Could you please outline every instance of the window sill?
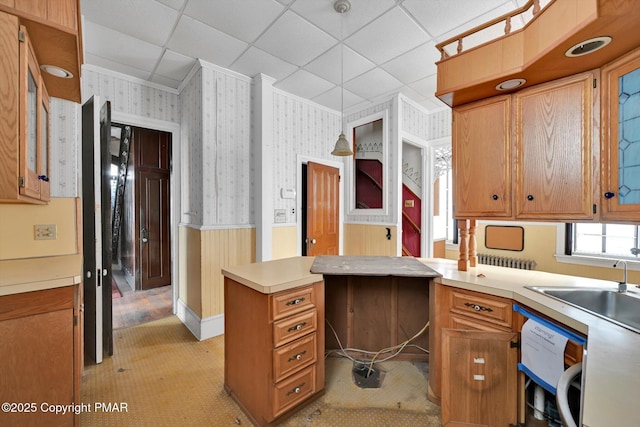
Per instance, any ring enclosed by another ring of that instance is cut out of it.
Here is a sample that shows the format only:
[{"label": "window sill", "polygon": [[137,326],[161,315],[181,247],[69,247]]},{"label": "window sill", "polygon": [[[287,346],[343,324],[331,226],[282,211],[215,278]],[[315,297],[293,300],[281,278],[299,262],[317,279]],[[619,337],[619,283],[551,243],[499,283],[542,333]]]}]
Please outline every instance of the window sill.
[{"label": "window sill", "polygon": [[[555,257],[558,262],[563,263],[574,264],[606,268],[613,268],[613,264],[616,262],[617,258],[608,258],[594,257],[579,255],[572,255],[556,254]],[[640,271],[640,261],[624,259],[627,263],[628,270]]]}]

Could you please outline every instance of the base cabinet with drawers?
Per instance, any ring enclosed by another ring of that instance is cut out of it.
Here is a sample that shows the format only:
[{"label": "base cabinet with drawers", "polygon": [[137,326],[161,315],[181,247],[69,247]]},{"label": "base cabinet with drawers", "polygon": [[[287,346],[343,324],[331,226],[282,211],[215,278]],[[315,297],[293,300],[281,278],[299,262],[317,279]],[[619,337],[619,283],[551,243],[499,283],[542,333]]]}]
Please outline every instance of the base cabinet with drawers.
[{"label": "base cabinet with drawers", "polygon": [[276,425],[294,410],[324,393],[325,374],[324,369],[324,281],[271,294],[264,294],[225,276],[225,372],[224,387],[255,425],[262,426]]},{"label": "base cabinet with drawers", "polygon": [[[516,425],[527,425],[527,392],[525,388],[525,375],[516,368],[520,357],[519,343],[521,330],[526,318],[513,311],[513,301],[508,298],[432,283],[430,295],[437,310],[432,317],[429,399],[441,403],[441,420],[443,426],[476,425],[507,426]],[[582,361],[583,347],[569,340],[565,349],[565,367]],[[526,310],[542,317],[547,317],[527,307]]]},{"label": "base cabinet with drawers", "polygon": [[430,394],[439,394],[441,406],[441,420],[443,426],[476,425],[507,426],[517,422],[517,403],[518,375],[517,370],[518,350],[515,344],[519,335],[512,330],[513,314],[511,300],[480,293],[436,284],[434,288],[438,312],[433,331],[434,340],[430,360]]}]

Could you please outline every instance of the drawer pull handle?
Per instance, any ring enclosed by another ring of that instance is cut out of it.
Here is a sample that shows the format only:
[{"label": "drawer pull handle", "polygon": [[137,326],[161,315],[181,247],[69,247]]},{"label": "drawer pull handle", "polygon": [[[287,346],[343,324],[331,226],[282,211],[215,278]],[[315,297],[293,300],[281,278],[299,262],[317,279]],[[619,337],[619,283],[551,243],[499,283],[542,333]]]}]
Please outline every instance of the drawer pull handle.
[{"label": "drawer pull handle", "polygon": [[303,355],[306,354],[306,350],[293,356],[288,359],[288,362],[295,361],[297,361],[301,360]]},{"label": "drawer pull handle", "polygon": [[303,322],[301,323],[296,325],[289,328],[288,331],[289,332],[296,331],[300,331],[307,323],[308,322]]},{"label": "drawer pull handle", "polygon": [[287,395],[288,396],[292,394],[299,394],[302,390],[303,386],[304,388],[305,383],[302,383],[293,389],[288,392]]},{"label": "drawer pull handle", "polygon": [[306,298],[302,297],[294,300],[290,301],[287,302],[286,305],[287,306],[297,305],[303,302],[305,299]]},{"label": "drawer pull handle", "polygon": [[470,307],[476,311],[481,312],[479,311],[484,311],[491,312],[494,310],[488,307],[484,307],[477,304],[471,303],[465,303],[465,306]]}]

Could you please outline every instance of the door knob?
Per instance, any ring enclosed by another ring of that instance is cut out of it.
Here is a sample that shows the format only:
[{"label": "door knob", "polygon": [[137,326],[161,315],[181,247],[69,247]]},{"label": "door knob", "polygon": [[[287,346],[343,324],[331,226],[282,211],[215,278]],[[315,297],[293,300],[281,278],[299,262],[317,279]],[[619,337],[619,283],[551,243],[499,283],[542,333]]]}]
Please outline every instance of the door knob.
[{"label": "door knob", "polygon": [[313,238],[310,240],[311,244],[315,244],[316,242],[316,240],[317,239]]},{"label": "door knob", "polygon": [[147,243],[148,241],[148,233],[147,229],[143,227],[141,230],[141,240],[143,243]]}]

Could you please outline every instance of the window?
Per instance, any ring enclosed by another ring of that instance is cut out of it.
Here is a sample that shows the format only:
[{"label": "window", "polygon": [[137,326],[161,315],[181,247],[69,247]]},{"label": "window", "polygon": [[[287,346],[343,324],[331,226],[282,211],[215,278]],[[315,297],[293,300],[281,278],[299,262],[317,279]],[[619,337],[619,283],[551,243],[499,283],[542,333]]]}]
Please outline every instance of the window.
[{"label": "window", "polygon": [[639,259],[637,248],[639,247],[639,226],[635,225],[619,224],[578,223],[574,224],[567,224],[567,230],[566,255],[579,255],[596,257],[615,258],[623,258],[635,260]]},{"label": "window", "polygon": [[452,194],[453,189],[452,184],[451,153],[451,146],[437,147],[435,150],[435,176],[438,180],[438,215],[434,215],[433,219],[434,223],[434,240],[445,239],[450,243],[457,243],[457,225],[453,217]]}]

